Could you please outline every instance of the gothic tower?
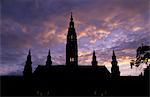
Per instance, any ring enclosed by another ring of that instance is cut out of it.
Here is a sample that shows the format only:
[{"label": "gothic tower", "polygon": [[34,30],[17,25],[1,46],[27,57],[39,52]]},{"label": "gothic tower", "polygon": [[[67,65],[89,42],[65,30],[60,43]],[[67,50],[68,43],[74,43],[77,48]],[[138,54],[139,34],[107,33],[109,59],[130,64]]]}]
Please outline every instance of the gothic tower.
[{"label": "gothic tower", "polygon": [[78,66],[78,52],[77,41],[77,37],[76,32],[74,27],[74,23],[72,15],[72,14],[71,12],[70,24],[69,25],[67,37],[66,52],[66,65],[69,66]]},{"label": "gothic tower", "polygon": [[50,52],[50,50],[49,50],[46,63],[46,66],[49,67],[52,65],[51,57]]},{"label": "gothic tower", "polygon": [[26,62],[23,73],[23,77],[24,76],[28,77],[32,75],[32,68],[31,64],[32,66],[31,55],[30,49],[29,51]]},{"label": "gothic tower", "polygon": [[98,63],[96,59],[95,50],[93,52],[92,63],[91,61],[92,65],[93,66],[97,66]]},{"label": "gothic tower", "polygon": [[112,76],[120,76],[119,66],[116,64],[118,64],[115,54],[114,49],[113,51],[112,60],[111,65],[112,63],[111,72]]}]

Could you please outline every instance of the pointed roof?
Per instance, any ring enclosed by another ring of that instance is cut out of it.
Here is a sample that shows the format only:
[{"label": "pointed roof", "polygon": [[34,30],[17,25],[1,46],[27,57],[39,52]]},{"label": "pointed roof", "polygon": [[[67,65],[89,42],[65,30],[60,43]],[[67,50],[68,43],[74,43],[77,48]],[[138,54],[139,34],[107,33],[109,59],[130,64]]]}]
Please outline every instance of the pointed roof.
[{"label": "pointed roof", "polygon": [[31,52],[29,48],[29,52],[28,52],[26,64],[27,64],[31,63],[32,65],[31,56]]},{"label": "pointed roof", "polygon": [[93,55],[95,55],[95,50],[93,50]]},{"label": "pointed roof", "polygon": [[50,54],[50,48],[48,54],[49,56]]},{"label": "pointed roof", "polygon": [[96,59],[96,57],[95,50],[93,50],[93,57],[92,55],[93,59],[97,60]]},{"label": "pointed roof", "polygon": [[115,51],[113,49],[112,61],[117,61],[115,53]]},{"label": "pointed roof", "polygon": [[115,53],[113,49],[113,56],[115,56]]},{"label": "pointed roof", "polygon": [[73,21],[73,18],[72,13],[71,11],[71,16],[70,20]]},{"label": "pointed roof", "polygon": [[74,28],[74,23],[73,19],[72,12],[71,13],[70,21],[69,28]]},{"label": "pointed roof", "polygon": [[97,66],[96,54],[95,56],[95,50],[93,50],[92,62],[93,65],[93,61],[94,63],[95,61]]},{"label": "pointed roof", "polygon": [[31,55],[30,48],[29,51],[28,55]]},{"label": "pointed roof", "polygon": [[50,49],[49,49],[47,58],[46,63],[47,66],[50,66],[52,64],[50,52]]}]

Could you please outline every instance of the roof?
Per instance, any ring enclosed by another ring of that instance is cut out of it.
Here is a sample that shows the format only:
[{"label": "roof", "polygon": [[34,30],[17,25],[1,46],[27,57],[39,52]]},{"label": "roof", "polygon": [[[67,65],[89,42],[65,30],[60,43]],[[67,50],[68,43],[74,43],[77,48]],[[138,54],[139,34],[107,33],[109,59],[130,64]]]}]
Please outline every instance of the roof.
[{"label": "roof", "polygon": [[54,79],[57,78],[64,78],[65,80],[65,78],[69,79],[67,78],[74,79],[78,79],[82,78],[89,79],[93,79],[99,77],[97,78],[102,78],[109,77],[110,75],[110,73],[105,66],[96,66],[98,67],[90,66],[82,66],[74,67],[70,67],[63,65],[56,65],[49,67],[47,67],[43,65],[44,66],[40,65],[36,68],[36,69],[34,73],[33,74],[34,76],[41,77],[49,77]]}]

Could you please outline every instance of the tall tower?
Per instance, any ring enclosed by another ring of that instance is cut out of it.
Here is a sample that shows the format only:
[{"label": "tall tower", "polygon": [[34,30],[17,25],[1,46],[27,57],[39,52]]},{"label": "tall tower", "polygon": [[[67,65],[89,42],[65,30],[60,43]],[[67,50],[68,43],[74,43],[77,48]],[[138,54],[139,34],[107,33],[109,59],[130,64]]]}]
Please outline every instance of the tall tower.
[{"label": "tall tower", "polygon": [[50,52],[50,50],[49,50],[46,63],[46,66],[49,67],[52,65],[51,57]]},{"label": "tall tower", "polygon": [[112,76],[120,76],[119,66],[116,64],[118,64],[115,54],[114,49],[113,51],[112,60],[111,65],[112,63],[111,72]]},{"label": "tall tower", "polygon": [[93,52],[92,63],[91,61],[92,65],[93,66],[97,66],[98,63],[96,59],[95,50]]},{"label": "tall tower", "polygon": [[78,52],[77,41],[77,37],[76,32],[74,27],[73,16],[72,18],[72,14],[71,12],[70,24],[69,25],[67,37],[66,52],[66,65],[69,66],[78,66]]},{"label": "tall tower", "polygon": [[32,74],[32,68],[31,64],[32,66],[31,55],[30,49],[29,51],[26,62],[23,73],[23,76],[30,77]]}]

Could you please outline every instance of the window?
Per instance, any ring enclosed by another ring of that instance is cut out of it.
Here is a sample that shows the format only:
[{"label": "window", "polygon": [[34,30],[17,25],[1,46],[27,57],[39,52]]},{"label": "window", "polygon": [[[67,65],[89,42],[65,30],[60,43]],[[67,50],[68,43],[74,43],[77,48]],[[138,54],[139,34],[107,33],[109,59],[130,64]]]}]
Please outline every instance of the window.
[{"label": "window", "polygon": [[73,35],[71,35],[71,39],[73,39]]},{"label": "window", "polygon": [[71,25],[71,28],[73,28],[73,25]]},{"label": "window", "polygon": [[72,58],[72,61],[74,61],[74,58]]},{"label": "window", "polygon": [[70,62],[74,62],[74,58],[70,58]]}]

